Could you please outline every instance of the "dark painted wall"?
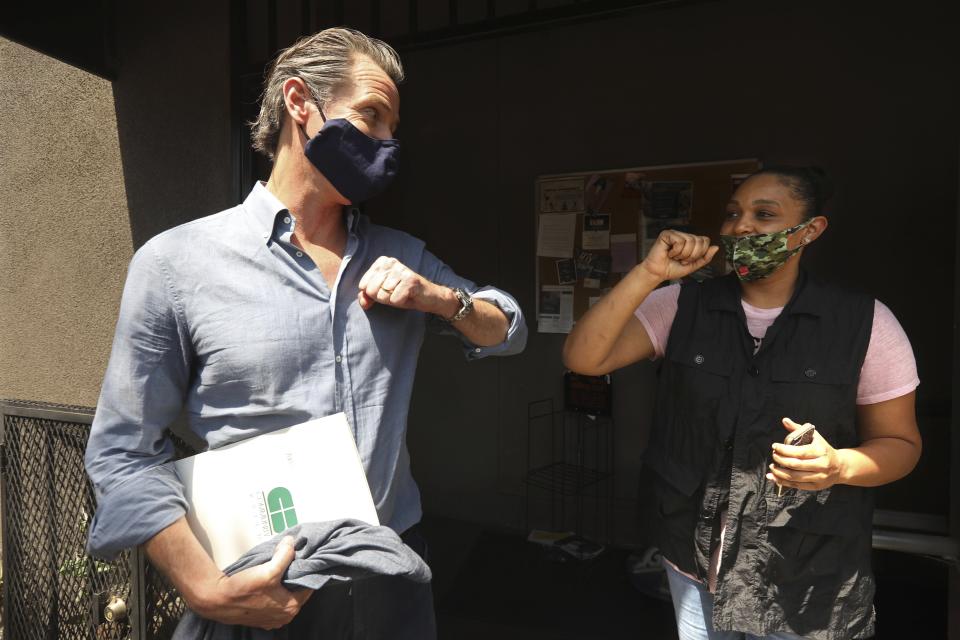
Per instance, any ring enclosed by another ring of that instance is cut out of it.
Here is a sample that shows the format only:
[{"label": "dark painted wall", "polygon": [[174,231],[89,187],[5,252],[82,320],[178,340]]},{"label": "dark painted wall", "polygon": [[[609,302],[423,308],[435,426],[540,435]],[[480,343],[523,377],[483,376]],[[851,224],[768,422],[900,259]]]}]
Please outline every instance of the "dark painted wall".
[{"label": "dark painted wall", "polygon": [[[920,366],[920,416],[927,447],[919,470],[908,480],[882,490],[880,506],[945,513],[949,442],[951,305],[958,165],[957,84],[952,60],[958,50],[943,3],[919,2],[907,13],[874,6],[868,16],[829,2],[771,2],[731,0],[631,14],[540,31],[404,53],[409,80],[402,89],[403,172],[397,185],[368,209],[378,221],[415,233],[462,274],[512,291],[530,315],[534,309],[534,178],[540,174],[757,156],[766,161],[819,162],[839,182],[829,231],[807,256],[811,267],[822,274],[872,292],[893,308],[912,338]],[[118,16],[119,70],[113,89],[134,246],[172,225],[231,206],[228,10],[224,2],[193,7],[180,3],[160,11],[124,8]],[[522,528],[527,402],[547,397],[561,400],[561,336],[533,334],[524,356],[466,364],[455,341],[433,337],[425,344],[414,397],[409,442],[428,511],[490,524]],[[614,374],[619,538],[627,542],[638,538],[633,513],[655,369],[646,362]],[[297,21],[283,18],[277,45],[288,45]]]},{"label": "dark painted wall", "polygon": [[231,188],[232,180],[229,29],[230,19],[228,2],[222,1],[197,3],[180,0],[164,3],[116,3],[118,66],[113,88],[131,230],[135,249],[165,229],[216,212],[236,204]]},{"label": "dark painted wall", "polygon": [[[920,467],[908,480],[881,490],[880,507],[946,513],[950,400],[953,272],[958,163],[957,41],[943,3],[920,2],[896,11],[873,3],[868,13],[833,2],[732,1],[645,12],[546,30],[405,53],[409,81],[402,88],[403,167],[400,182],[369,208],[374,218],[417,235],[461,274],[508,289],[521,301],[534,331],[534,178],[541,174],[757,156],[767,162],[818,163],[838,182],[829,231],[806,258],[811,268],[826,277],[870,291],[891,307],[912,339],[920,369],[920,422],[927,446]],[[454,343],[437,337],[426,341],[418,375],[409,435],[415,472],[429,511],[502,526],[522,527],[527,402],[545,397],[561,398],[561,336],[533,334],[524,356],[466,364]],[[634,539],[632,508],[656,370],[644,362],[614,375],[620,538]]]}]

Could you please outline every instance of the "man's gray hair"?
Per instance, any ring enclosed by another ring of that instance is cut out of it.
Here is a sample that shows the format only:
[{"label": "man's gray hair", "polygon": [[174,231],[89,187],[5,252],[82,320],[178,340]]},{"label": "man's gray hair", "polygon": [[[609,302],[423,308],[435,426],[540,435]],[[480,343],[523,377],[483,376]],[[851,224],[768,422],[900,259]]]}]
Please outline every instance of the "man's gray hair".
[{"label": "man's gray hair", "polygon": [[294,77],[301,78],[320,107],[334,97],[336,92],[351,82],[350,74],[354,58],[358,55],[366,55],[387,74],[395,84],[400,84],[405,76],[397,51],[384,42],[349,28],[330,28],[300,39],[279,54],[269,68],[264,86],[259,117],[251,123],[253,148],[273,159],[279,143],[280,132],[286,112],[282,88],[285,81]]}]

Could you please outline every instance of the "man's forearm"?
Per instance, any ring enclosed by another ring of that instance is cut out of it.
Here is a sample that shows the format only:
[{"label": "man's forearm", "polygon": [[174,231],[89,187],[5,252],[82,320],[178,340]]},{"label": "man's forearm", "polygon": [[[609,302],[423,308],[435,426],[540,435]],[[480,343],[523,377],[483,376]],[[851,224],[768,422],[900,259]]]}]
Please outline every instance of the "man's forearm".
[{"label": "man's forearm", "polygon": [[509,322],[504,312],[494,304],[487,301],[474,298],[473,302],[474,306],[472,312],[462,319],[454,323],[453,327],[459,331],[468,340],[479,347],[494,346],[500,344],[507,339]]},{"label": "man's forearm", "polygon": [[183,596],[188,606],[199,613],[210,611],[218,606],[215,597],[218,581],[225,576],[216,566],[201,545],[183,517],[161,531],[142,545],[153,565],[161,571],[174,585]]},{"label": "man's forearm", "polygon": [[[505,313],[496,305],[485,300],[473,298],[473,310],[465,317],[455,322],[452,326],[473,344],[482,347],[493,346],[503,343],[507,338],[509,326],[509,321]],[[459,311],[461,304],[454,291],[446,287],[440,287],[439,301],[434,313],[442,318],[451,318]]]},{"label": "man's forearm", "polygon": [[283,586],[281,579],[294,557],[293,538],[288,535],[278,544],[271,560],[266,563],[245,569],[228,577],[218,569],[190,529],[184,517],[149,540],[143,545],[151,561],[178,589],[189,607],[202,617],[225,624],[250,626],[266,629],[275,629],[289,623],[312,593],[308,588],[292,592]]}]

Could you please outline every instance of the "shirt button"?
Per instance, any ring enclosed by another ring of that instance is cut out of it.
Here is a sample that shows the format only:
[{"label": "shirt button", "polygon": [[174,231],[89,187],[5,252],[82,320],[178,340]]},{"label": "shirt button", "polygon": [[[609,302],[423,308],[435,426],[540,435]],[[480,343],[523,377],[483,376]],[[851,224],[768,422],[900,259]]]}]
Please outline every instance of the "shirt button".
[{"label": "shirt button", "polygon": [[804,373],[804,375],[808,378],[812,379],[812,378],[816,377],[817,373],[815,369],[809,368]]},{"label": "shirt button", "polygon": [[759,370],[756,365],[751,365],[748,370],[749,375],[756,377],[759,375]]},{"label": "shirt button", "polygon": [[702,354],[697,354],[694,358],[694,362],[699,365],[700,364],[704,364],[702,363],[706,360]]},{"label": "shirt button", "polygon": [[341,355],[336,355],[335,360],[338,364],[339,363],[343,360],[342,359]]},{"label": "shirt button", "polygon": [[285,224],[289,224],[291,222],[291,218],[289,216],[285,216],[283,220]]},{"label": "shirt button", "polygon": [[301,251],[297,251],[296,254],[297,257],[303,257],[303,253]]}]

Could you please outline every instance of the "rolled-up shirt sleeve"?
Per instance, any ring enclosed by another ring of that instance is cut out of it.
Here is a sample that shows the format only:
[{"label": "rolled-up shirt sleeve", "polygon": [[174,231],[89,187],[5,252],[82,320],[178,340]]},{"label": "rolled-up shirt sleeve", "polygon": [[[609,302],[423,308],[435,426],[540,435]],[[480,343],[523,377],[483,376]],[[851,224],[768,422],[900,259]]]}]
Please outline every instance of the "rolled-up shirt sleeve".
[{"label": "rolled-up shirt sleeve", "polygon": [[525,347],[527,338],[527,326],[518,302],[510,294],[491,286],[479,287],[473,282],[456,274],[449,266],[428,251],[424,250],[420,274],[435,283],[452,288],[461,288],[467,291],[474,299],[486,301],[498,307],[505,315],[509,324],[505,340],[497,345],[487,346],[475,345],[448,324],[439,319],[432,319],[432,326],[440,332],[459,336],[464,346],[464,354],[469,361],[493,355],[505,356],[521,353]]},{"label": "rolled-up shirt sleeve", "polygon": [[111,354],[86,450],[85,465],[95,490],[97,509],[90,526],[87,548],[91,554],[110,559],[120,551],[143,543],[184,515],[187,509],[182,485],[170,466],[162,466],[173,457],[173,447],[166,430],[181,412],[190,375],[189,338],[178,301],[168,275],[149,242],[136,253],[129,267]]}]

